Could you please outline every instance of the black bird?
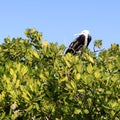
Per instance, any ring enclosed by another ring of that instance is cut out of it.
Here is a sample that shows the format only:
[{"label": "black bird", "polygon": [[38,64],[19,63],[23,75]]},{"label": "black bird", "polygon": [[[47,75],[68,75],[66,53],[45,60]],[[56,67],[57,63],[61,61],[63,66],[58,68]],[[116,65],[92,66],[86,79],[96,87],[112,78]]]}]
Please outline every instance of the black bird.
[{"label": "black bird", "polygon": [[89,44],[92,38],[91,35],[90,35],[88,30],[83,30],[79,35],[69,46],[65,53],[65,54],[70,53],[75,54],[81,52],[81,49],[84,47],[88,47]]}]

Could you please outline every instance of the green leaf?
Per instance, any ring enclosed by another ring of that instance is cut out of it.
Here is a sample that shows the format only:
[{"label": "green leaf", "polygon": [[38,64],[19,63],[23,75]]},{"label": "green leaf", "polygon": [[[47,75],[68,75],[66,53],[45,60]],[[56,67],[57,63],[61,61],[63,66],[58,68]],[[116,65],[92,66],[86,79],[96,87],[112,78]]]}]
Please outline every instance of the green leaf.
[{"label": "green leaf", "polygon": [[87,109],[85,109],[84,112],[85,114],[89,114],[89,110]]},{"label": "green leaf", "polygon": [[82,73],[83,72],[83,68],[82,64],[78,64],[77,63],[76,68],[79,73]]},{"label": "green leaf", "polygon": [[79,89],[78,92],[81,93],[85,93],[85,90],[83,89]]},{"label": "green leaf", "polygon": [[74,113],[74,114],[78,114],[82,112],[80,109],[75,108]]},{"label": "green leaf", "polygon": [[68,68],[69,67],[71,66],[70,62],[66,60],[65,62]]},{"label": "green leaf", "polygon": [[10,73],[13,77],[14,76],[15,72],[12,68],[10,69]]},{"label": "green leaf", "polygon": [[21,76],[25,75],[28,71],[28,67],[26,66],[22,66],[21,71]]},{"label": "green leaf", "polygon": [[75,79],[78,80],[79,80],[81,76],[80,73],[76,73],[78,74],[75,74]]},{"label": "green leaf", "polygon": [[60,82],[63,82],[68,81],[68,77],[66,75],[64,78],[60,79]]},{"label": "green leaf", "polygon": [[109,90],[107,91],[106,92],[107,95],[111,95],[113,93]]},{"label": "green leaf", "polygon": [[0,102],[4,102],[3,101],[5,98],[5,93],[6,95],[5,91],[2,91],[0,94]]},{"label": "green leaf", "polygon": [[33,105],[31,105],[25,110],[28,112],[29,112],[33,109]]},{"label": "green leaf", "polygon": [[76,89],[76,85],[74,81],[72,81],[70,82],[73,89]]},{"label": "green leaf", "polygon": [[42,81],[43,81],[47,79],[45,75],[42,73],[39,74],[40,79],[42,79]]},{"label": "green leaf", "polygon": [[44,41],[42,45],[43,49],[45,46],[45,49],[48,45],[48,42],[46,41]]},{"label": "green leaf", "polygon": [[66,87],[67,91],[68,89],[72,90],[73,89],[71,85],[68,83],[66,83]]},{"label": "green leaf", "polygon": [[96,70],[94,74],[97,79],[101,77],[101,74],[99,70]]},{"label": "green leaf", "polygon": [[1,112],[0,115],[0,119],[3,120],[4,120],[4,119],[6,115],[6,113],[5,112]]},{"label": "green leaf", "polygon": [[20,80],[16,80],[16,83],[15,88],[19,88],[20,84]]},{"label": "green leaf", "polygon": [[70,68],[72,66],[71,61],[71,56],[72,58],[71,54],[67,53],[69,54],[66,54],[66,56],[63,56],[63,58],[68,68],[69,67]]},{"label": "green leaf", "polygon": [[33,56],[38,59],[39,59],[39,55],[38,55],[37,51],[33,50],[35,51],[32,51]]},{"label": "green leaf", "polygon": [[92,63],[94,63],[94,59],[90,56],[88,56],[88,60]]},{"label": "green leaf", "polygon": [[92,57],[86,53],[84,53],[84,58],[93,64],[94,62],[94,61],[93,57]]},{"label": "green leaf", "polygon": [[100,48],[102,47],[102,40],[95,40],[94,42],[94,46]]},{"label": "green leaf", "polygon": [[46,54],[48,46],[49,45],[47,41],[44,41],[42,45],[42,49]]},{"label": "green leaf", "polygon": [[90,63],[87,67],[87,72],[91,74],[93,71],[92,63],[91,65]]},{"label": "green leaf", "polygon": [[26,93],[23,92],[22,96],[25,100],[26,101],[30,101],[30,100]]}]

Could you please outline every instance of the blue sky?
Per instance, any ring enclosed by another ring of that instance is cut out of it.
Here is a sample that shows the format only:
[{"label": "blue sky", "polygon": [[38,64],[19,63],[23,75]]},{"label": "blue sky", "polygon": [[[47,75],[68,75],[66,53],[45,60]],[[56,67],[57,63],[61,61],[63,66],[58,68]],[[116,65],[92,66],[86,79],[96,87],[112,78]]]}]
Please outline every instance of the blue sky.
[{"label": "blue sky", "polygon": [[107,49],[108,48],[109,48],[112,43],[115,43],[120,44],[120,0],[18,0],[1,0],[0,3],[0,43],[3,43],[3,39],[8,36],[13,37],[21,37],[25,38],[24,31],[28,28],[35,28],[40,32],[42,32],[44,38],[43,39],[47,40],[48,42],[52,42],[54,43],[58,41],[59,45],[63,44],[67,47],[75,38],[74,34],[80,32],[85,29],[89,30],[92,37],[92,41],[89,46],[90,49],[94,48],[93,47],[93,41],[98,39],[103,40],[103,47]]}]

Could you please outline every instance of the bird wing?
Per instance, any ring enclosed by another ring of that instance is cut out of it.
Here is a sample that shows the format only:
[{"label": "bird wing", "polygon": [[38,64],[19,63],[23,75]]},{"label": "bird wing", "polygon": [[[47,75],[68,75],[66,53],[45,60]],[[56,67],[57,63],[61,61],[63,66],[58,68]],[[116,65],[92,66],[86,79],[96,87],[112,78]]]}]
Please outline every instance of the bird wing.
[{"label": "bird wing", "polygon": [[92,37],[89,35],[88,34],[88,39],[87,48],[88,46],[91,41]]},{"label": "bird wing", "polygon": [[80,36],[76,38],[77,39],[73,41],[69,46],[69,47],[66,52],[67,54],[69,52],[74,53],[78,52],[84,45],[85,40],[85,36],[84,35],[80,35]]}]

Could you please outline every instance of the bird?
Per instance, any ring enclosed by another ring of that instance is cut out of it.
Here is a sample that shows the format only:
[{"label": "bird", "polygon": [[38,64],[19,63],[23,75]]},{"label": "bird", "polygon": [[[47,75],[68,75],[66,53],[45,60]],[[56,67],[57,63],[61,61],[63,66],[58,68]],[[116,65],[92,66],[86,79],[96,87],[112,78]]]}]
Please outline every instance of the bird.
[{"label": "bird", "polygon": [[70,53],[74,55],[78,53],[81,53],[81,49],[84,47],[88,47],[89,43],[90,43],[92,38],[89,32],[89,30],[83,30],[79,35],[78,33],[78,37],[72,42],[71,43],[65,53],[65,54]]}]

